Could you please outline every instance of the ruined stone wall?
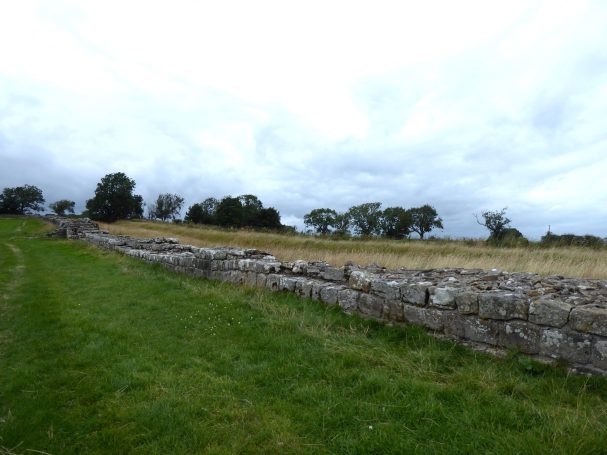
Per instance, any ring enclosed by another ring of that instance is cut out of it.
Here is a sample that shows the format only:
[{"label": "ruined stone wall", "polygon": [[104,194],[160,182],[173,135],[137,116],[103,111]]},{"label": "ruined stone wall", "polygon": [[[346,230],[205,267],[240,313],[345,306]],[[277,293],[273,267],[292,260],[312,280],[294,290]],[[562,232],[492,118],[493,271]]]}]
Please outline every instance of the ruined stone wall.
[{"label": "ruined stone wall", "polygon": [[362,268],[354,265],[335,267],[323,262],[281,262],[267,253],[252,249],[222,248],[202,248],[179,244],[175,239],[159,238],[142,240],[90,231],[82,234],[86,241],[103,248],[110,249],[190,275],[243,284],[278,291],[284,290],[331,305],[338,305],[346,313],[355,313],[387,322],[417,324],[454,339],[500,348],[513,348],[527,354],[547,359],[562,360],[581,371],[607,374],[607,281],[572,279],[557,276],[543,277],[535,274],[459,269],[409,270],[388,270],[377,267]]}]

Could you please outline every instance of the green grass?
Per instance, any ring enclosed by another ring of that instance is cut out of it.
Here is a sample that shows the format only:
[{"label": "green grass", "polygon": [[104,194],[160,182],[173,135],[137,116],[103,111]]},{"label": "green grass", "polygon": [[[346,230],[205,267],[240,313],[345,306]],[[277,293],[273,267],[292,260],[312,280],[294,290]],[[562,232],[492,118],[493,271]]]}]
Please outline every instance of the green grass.
[{"label": "green grass", "polygon": [[506,359],[495,359],[429,336],[416,327],[391,327],[341,314],[334,308],[292,296],[185,277],[116,254],[97,250],[79,242],[46,239],[40,234],[45,226],[33,219],[1,219],[0,224],[0,442],[0,454],[45,452],[53,454],[136,453],[257,453],[261,454],[316,453],[354,454],[369,453],[551,453],[584,454],[607,452],[607,379],[570,376],[563,370],[522,361],[516,354]]}]

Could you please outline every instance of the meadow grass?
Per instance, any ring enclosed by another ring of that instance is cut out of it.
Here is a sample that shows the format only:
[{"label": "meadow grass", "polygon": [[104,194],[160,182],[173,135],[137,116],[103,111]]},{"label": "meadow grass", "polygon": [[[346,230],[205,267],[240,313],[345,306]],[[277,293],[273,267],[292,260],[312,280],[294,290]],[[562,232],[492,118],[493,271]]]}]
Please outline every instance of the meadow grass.
[{"label": "meadow grass", "polygon": [[338,267],[350,261],[363,266],[373,263],[390,268],[426,269],[437,268],[469,268],[490,269],[497,268],[512,272],[529,272],[544,275],[556,275],[600,279],[607,279],[607,249],[597,250],[580,247],[563,247],[541,248],[532,246],[507,248],[492,246],[481,240],[398,240],[375,239],[367,240],[357,239],[337,240],[311,236],[290,235],[242,230],[229,230],[193,225],[183,225],[145,221],[123,221],[111,224],[103,224],[102,227],[112,233],[143,237],[165,236],[177,238],[183,243],[204,247],[225,245],[266,250],[281,260],[290,261],[300,259],[325,261]]},{"label": "meadow grass", "polygon": [[499,360],[428,335],[423,329],[410,326],[388,326],[340,313],[337,308],[289,295],[182,276],[161,268],[78,242],[43,238],[40,220],[0,219],[0,454],[35,453],[66,454],[148,453],[369,454],[540,453],[605,454],[607,437],[607,378],[571,376],[563,369],[540,365],[514,354]]}]

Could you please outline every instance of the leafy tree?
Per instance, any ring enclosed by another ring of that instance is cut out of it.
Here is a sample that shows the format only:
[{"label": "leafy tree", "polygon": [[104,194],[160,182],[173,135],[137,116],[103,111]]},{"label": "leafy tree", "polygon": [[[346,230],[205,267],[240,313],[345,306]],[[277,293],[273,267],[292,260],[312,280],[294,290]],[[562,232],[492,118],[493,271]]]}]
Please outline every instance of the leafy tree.
[{"label": "leafy tree", "polygon": [[401,207],[391,207],[385,209],[382,214],[380,220],[380,226],[382,234],[387,237],[395,239],[402,239],[410,234],[412,227],[412,218],[410,212]]},{"label": "leafy tree", "polygon": [[242,207],[241,213],[242,226],[261,227],[263,226],[258,226],[258,218],[259,212],[263,209],[263,205],[256,195],[246,194],[237,197],[240,202]]},{"label": "leafy tree", "polygon": [[32,212],[44,211],[44,209],[42,205],[45,201],[41,190],[35,186],[25,184],[27,185],[10,188],[4,188],[2,194],[0,194],[0,213],[9,214],[16,214],[20,215]]},{"label": "leafy tree", "polygon": [[185,218],[186,221],[188,221],[199,224],[216,224],[215,216],[219,202],[216,198],[210,197],[199,203],[194,204],[188,208]]},{"label": "leafy tree", "polygon": [[243,227],[243,208],[241,200],[237,197],[226,196],[218,204],[215,214],[217,224],[221,226],[232,227]]},{"label": "leafy tree", "polygon": [[330,232],[330,228],[335,227],[336,223],[337,212],[335,210],[327,208],[320,208],[312,210],[309,214],[304,215],[304,225],[314,228],[317,233],[322,234],[327,234]]},{"label": "leafy tree", "polygon": [[335,216],[334,233],[340,235],[348,235],[351,225],[351,221],[349,213],[345,212],[346,213],[339,213]]},{"label": "leafy tree", "polygon": [[426,204],[420,207],[408,209],[411,217],[411,231],[416,232],[422,240],[425,234],[436,228],[443,229],[442,219],[438,215],[435,209],[431,206]]},{"label": "leafy tree", "polygon": [[282,228],[279,211],[272,207],[267,208],[263,208],[258,211],[256,215],[255,226],[270,229],[278,229]]},{"label": "leafy tree", "polygon": [[63,199],[65,200],[60,200],[49,204],[49,207],[53,212],[59,216],[65,216],[66,211],[74,215],[75,202],[68,200]]},{"label": "leafy tree", "polygon": [[381,202],[373,202],[371,203],[365,203],[351,207],[348,211],[349,219],[354,230],[358,235],[367,236],[379,234],[381,228],[380,225],[380,221],[382,213],[381,208]]},{"label": "leafy tree", "polygon": [[133,192],[135,185],[135,181],[131,179],[121,172],[108,174],[98,183],[95,192],[95,196],[91,199],[87,200],[86,207],[91,217],[96,220],[111,222],[121,219],[141,218],[143,215],[143,198],[139,195],[134,195]]},{"label": "leafy tree", "polygon": [[165,221],[170,218],[174,220],[178,216],[183,204],[184,199],[176,194],[166,193],[164,194],[159,194],[154,206],[153,212],[151,212],[155,218]]},{"label": "leafy tree", "polygon": [[490,233],[489,240],[499,240],[503,237],[508,225],[511,221],[510,219],[505,216],[507,208],[503,208],[501,211],[485,211],[481,213],[482,221],[479,218],[475,213],[476,222],[489,230]]}]

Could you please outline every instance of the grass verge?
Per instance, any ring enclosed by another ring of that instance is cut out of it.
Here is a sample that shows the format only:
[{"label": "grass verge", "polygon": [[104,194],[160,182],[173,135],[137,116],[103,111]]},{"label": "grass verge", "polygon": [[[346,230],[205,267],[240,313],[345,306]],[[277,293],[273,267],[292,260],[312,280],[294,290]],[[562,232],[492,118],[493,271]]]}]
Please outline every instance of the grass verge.
[{"label": "grass verge", "polygon": [[129,258],[94,249],[82,243],[36,237],[42,226],[37,220],[0,220],[0,389],[0,445],[6,453],[128,453],[278,453],[442,453],[604,453],[607,436],[607,378],[571,377],[563,370],[522,361],[514,354],[507,359],[495,359],[431,337],[417,327],[394,327],[343,315],[335,308],[281,293],[277,294],[180,276]]}]

